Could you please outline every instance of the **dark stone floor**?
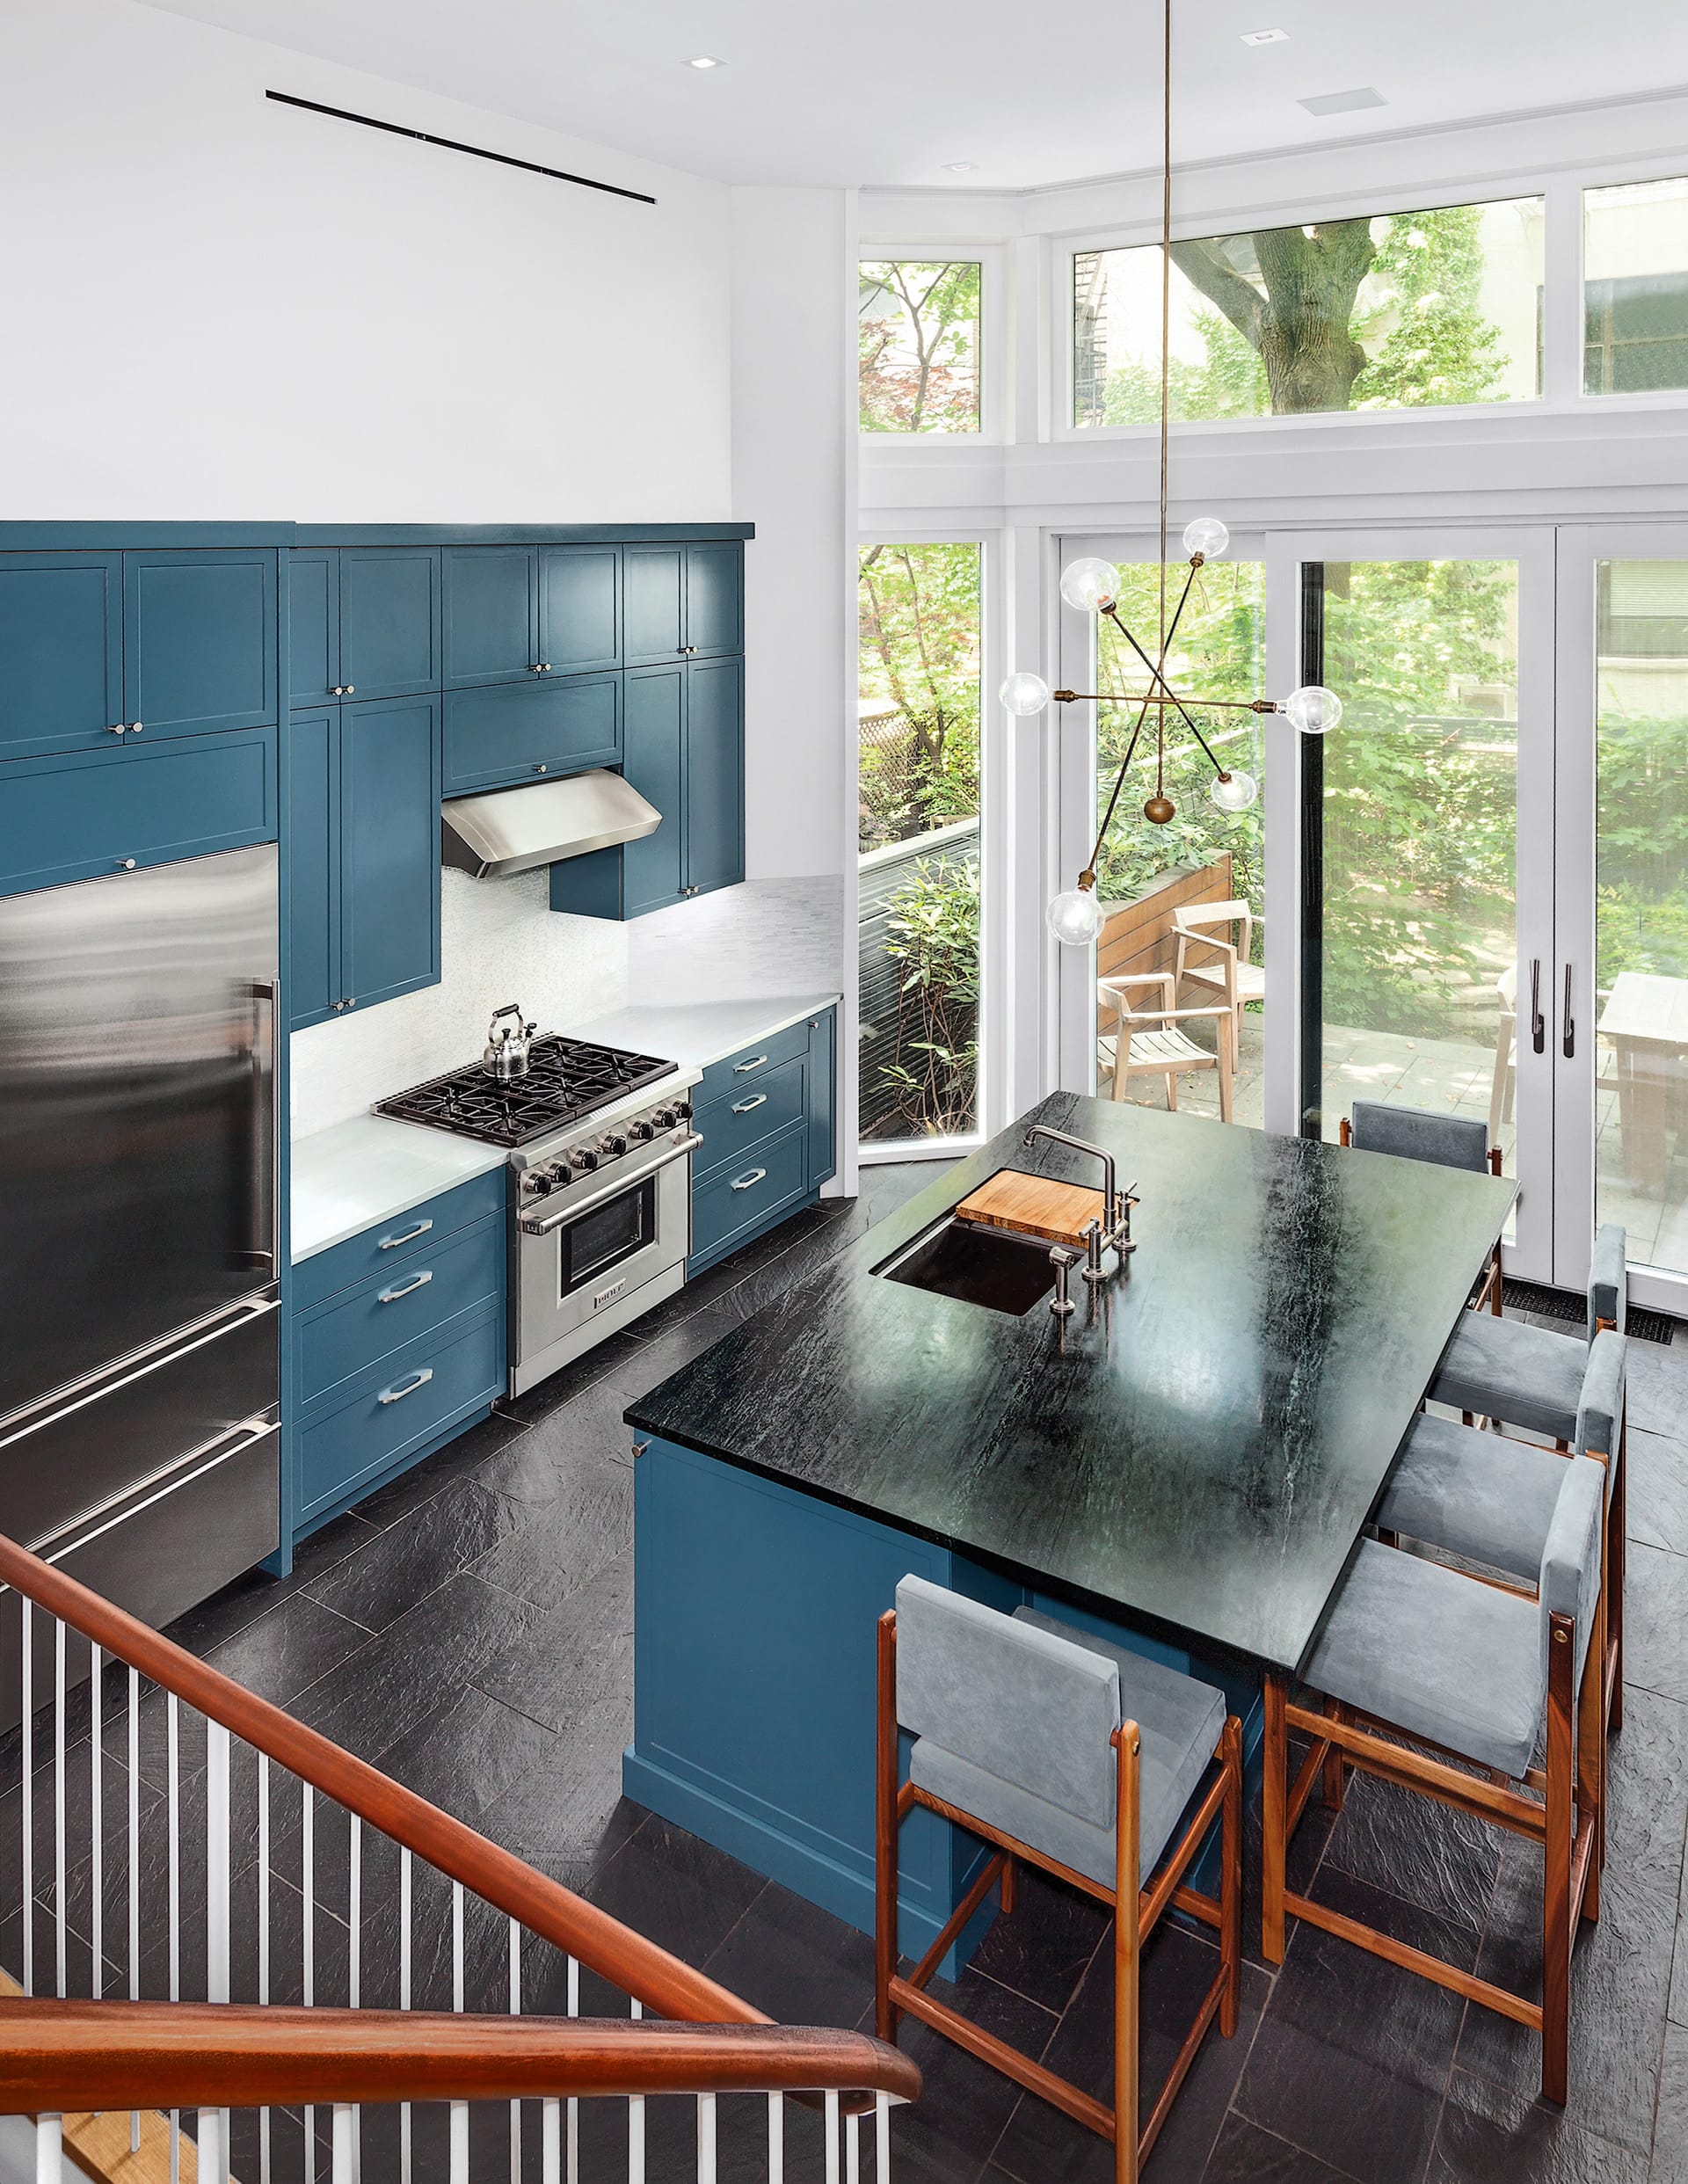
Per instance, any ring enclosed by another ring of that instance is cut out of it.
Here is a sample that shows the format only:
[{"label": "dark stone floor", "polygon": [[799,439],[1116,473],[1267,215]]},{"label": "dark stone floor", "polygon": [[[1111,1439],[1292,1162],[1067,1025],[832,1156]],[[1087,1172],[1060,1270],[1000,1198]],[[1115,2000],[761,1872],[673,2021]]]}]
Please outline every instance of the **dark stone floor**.
[{"label": "dark stone floor", "polygon": [[[871,2021],[870,1944],[863,1936],[619,1796],[620,1753],[630,1735],[632,1472],[622,1407],[938,1172],[930,1166],[864,1169],[861,1198],[811,1210],[389,1488],[309,1542],[291,1579],[246,1578],[185,1620],[173,1634],[208,1659],[784,2020],[854,2026]],[[1151,2184],[1505,2180],[1507,2184],[1688,2184],[1688,1937],[1680,1903],[1688,1783],[1688,1345],[1632,1344],[1628,1717],[1614,1747],[1604,1917],[1579,1942],[1574,1972],[1571,2101],[1562,2114],[1539,2102],[1537,2044],[1520,2027],[1312,1930],[1298,1931],[1275,1974],[1259,1961],[1257,1904],[1248,1894],[1242,2024],[1231,2042],[1211,2034],[1146,2172]],[[1525,1845],[1363,1780],[1336,1822],[1313,1803],[1294,1846],[1298,1883],[1419,1947],[1526,1987],[1536,1975],[1540,1859]],[[962,2007],[1103,2098],[1110,2096],[1111,2019],[1104,1916],[1033,1877],[1012,1920],[999,1920],[961,1981]],[[927,2073],[922,2101],[896,2120],[894,2169],[905,2178],[1083,2184],[1112,2175],[1103,2144],[919,2027],[902,2035]],[[1144,1970],[1144,2097],[1151,2100],[1215,1962],[1206,1940],[1171,1926],[1153,1942]],[[343,1998],[346,1949],[344,1839],[318,1829],[318,1999]],[[147,1708],[141,1757],[149,1896],[159,1885],[164,1756],[161,1718]],[[272,1902],[297,1925],[301,1831],[293,1808],[273,1809]],[[651,2176],[693,2174],[690,2112],[664,2120],[652,2104]],[[91,1894],[85,1860],[68,1875],[72,1984],[86,1991]],[[244,1777],[236,1780],[236,1924],[255,1875],[255,1811]],[[203,1730],[183,1728],[186,1840],[201,1840]],[[362,1998],[378,2004],[394,1977],[391,1931],[366,1925]],[[472,1933],[470,1987],[500,2007],[501,1940]],[[0,1872],[15,1872],[21,1802],[14,1751],[0,1802]],[[37,1959],[50,1965],[52,1885],[39,1788]],[[477,2115],[477,2174],[507,2173],[501,2114]],[[119,1952],[123,1859],[114,1835],[107,1879],[106,1954]],[[108,1738],[107,1831],[118,1830],[127,1778]],[[18,1968],[20,1914],[0,1922],[0,1961]],[[418,2179],[437,2166],[437,2131],[419,2122]],[[546,1973],[530,1967],[528,2007],[557,2006]],[[583,2174],[624,2174],[623,2159],[608,2145]],[[397,2173],[368,2142],[365,2178]],[[251,1974],[237,1935],[236,1999]],[[365,1902],[382,1881],[372,1853]]]}]

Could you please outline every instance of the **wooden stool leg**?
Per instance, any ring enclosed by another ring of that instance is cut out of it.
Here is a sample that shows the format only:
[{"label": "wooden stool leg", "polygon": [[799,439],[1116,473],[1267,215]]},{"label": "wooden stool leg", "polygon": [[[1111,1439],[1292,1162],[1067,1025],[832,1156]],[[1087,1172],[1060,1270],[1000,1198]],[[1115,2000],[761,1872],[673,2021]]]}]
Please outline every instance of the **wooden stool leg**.
[{"label": "wooden stool leg", "polygon": [[1287,1758],[1286,1694],[1282,1678],[1268,1676],[1264,1687],[1263,1784],[1262,1788],[1262,1947],[1268,1962],[1282,1963],[1284,1946],[1284,1896],[1287,1809],[1286,1777]]},{"label": "wooden stool leg", "polygon": [[1547,1716],[1543,1950],[1542,2095],[1549,2101],[1564,2107],[1568,2091],[1568,2026],[1571,1925],[1570,1889],[1574,1807],[1574,1627],[1568,1618],[1551,1617]]},{"label": "wooden stool leg", "polygon": [[1011,1914],[1016,1910],[1018,1891],[1016,1866],[1012,1855],[1005,1855],[1000,1883],[1000,1905],[1003,1914]]},{"label": "wooden stool leg", "polygon": [[1115,1735],[1118,1754],[1115,1919],[1115,2094],[1114,2120],[1116,2184],[1137,2184],[1139,2171],[1139,1783],[1140,1738],[1137,1724],[1127,1721]]},{"label": "wooden stool leg", "polygon": [[898,1963],[899,1895],[899,1832],[897,1818],[898,1729],[896,1715],[896,1617],[892,1609],[881,1617],[877,1629],[877,1700],[876,1768],[876,1912],[875,1947],[876,2031],[881,2041],[895,2042],[898,2014],[890,1998],[890,1984]]},{"label": "wooden stool leg", "polygon": [[1219,2023],[1223,2037],[1233,2037],[1239,2020],[1241,1956],[1242,1817],[1241,1725],[1237,1716],[1228,1715],[1220,1741],[1220,1759],[1226,1778],[1221,1837],[1220,1930],[1222,1959],[1227,1976],[1220,2005]]},{"label": "wooden stool leg", "polygon": [[1608,1512],[1608,1643],[1613,1684],[1608,1718],[1610,1732],[1620,1731],[1623,1723],[1624,1663],[1623,1641],[1626,1554],[1626,1487],[1628,1472],[1626,1417],[1619,1430],[1618,1470]]},{"label": "wooden stool leg", "polygon": [[[1345,1790],[1346,1767],[1342,1753],[1336,1745],[1331,1745],[1327,1751],[1322,1768],[1322,1795],[1325,1804],[1334,1814],[1340,1814],[1343,1806]],[[1325,1710],[1334,1721],[1340,1722],[1343,1716],[1340,1702],[1329,1700]]]}]

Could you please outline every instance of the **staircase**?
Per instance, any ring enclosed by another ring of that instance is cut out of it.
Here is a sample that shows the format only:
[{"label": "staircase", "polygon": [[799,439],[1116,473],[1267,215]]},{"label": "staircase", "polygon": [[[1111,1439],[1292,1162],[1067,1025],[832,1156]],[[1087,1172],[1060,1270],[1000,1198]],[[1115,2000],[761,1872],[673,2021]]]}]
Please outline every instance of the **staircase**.
[{"label": "staircase", "polygon": [[0,1848],[0,1951],[21,1970],[0,1990],[0,2113],[36,2118],[36,2184],[89,2177],[120,2184],[566,2184],[799,2176],[857,2184],[869,2135],[877,2183],[890,2175],[891,2108],[919,2096],[920,2071],[897,2050],[854,2032],[776,2025],[724,1988],[7,1540],[0,1537],[0,1649],[21,1664],[18,1841]]}]

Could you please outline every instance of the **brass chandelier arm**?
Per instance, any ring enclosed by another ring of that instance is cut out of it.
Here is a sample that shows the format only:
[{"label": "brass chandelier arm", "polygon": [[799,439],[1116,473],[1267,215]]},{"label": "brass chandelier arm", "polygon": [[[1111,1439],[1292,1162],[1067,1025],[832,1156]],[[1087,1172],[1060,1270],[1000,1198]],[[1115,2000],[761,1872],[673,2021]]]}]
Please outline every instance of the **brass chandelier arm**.
[{"label": "brass chandelier arm", "polygon": [[1165,678],[1164,665],[1202,562],[1202,556],[1192,556],[1182,594],[1161,643],[1160,661],[1153,662],[1119,615],[1116,604],[1110,601],[1102,610],[1149,670],[1153,680],[1152,691],[1156,685],[1163,695],[1152,701],[1161,706],[1169,700],[1213,767],[1217,774],[1226,778],[1226,769],[1220,765],[1185,705]]},{"label": "brass chandelier arm", "polygon": [[[1051,692],[1051,698],[1057,703],[1084,702],[1115,703],[1155,703],[1155,692],[1086,693],[1066,689],[1057,689]],[[1284,710],[1279,702],[1268,699],[1244,701],[1227,701],[1204,697],[1189,697],[1182,702],[1202,710],[1240,710],[1259,714],[1278,713]]]},{"label": "brass chandelier arm", "polygon": [[1127,774],[1144,726],[1151,699],[1146,696],[1142,701],[1126,751],[1117,770],[1107,808],[1101,823],[1085,874],[1080,876],[1080,887],[1084,888],[1094,885],[1102,849]]}]

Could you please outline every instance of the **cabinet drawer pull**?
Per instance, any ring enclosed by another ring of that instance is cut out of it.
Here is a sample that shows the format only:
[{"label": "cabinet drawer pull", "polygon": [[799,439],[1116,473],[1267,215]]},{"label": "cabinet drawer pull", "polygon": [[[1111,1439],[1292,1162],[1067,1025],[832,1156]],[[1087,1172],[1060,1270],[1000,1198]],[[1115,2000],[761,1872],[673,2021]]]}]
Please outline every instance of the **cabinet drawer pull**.
[{"label": "cabinet drawer pull", "polygon": [[433,1276],[432,1270],[424,1270],[418,1273],[402,1285],[388,1288],[378,1293],[377,1301],[382,1304],[397,1300],[411,1293],[432,1282]]},{"label": "cabinet drawer pull", "polygon": [[429,1232],[433,1225],[432,1219],[424,1219],[410,1229],[403,1233],[388,1236],[379,1240],[378,1248],[384,1250],[406,1243]]},{"label": "cabinet drawer pull", "polygon": [[395,1384],[381,1393],[376,1400],[384,1406],[398,1401],[431,1381],[434,1375],[433,1367],[421,1368],[409,1381],[403,1384]]},{"label": "cabinet drawer pull", "polygon": [[767,1053],[763,1052],[734,1066],[734,1074],[747,1074],[759,1068],[767,1063],[768,1057]]},{"label": "cabinet drawer pull", "polygon": [[744,1176],[731,1182],[730,1188],[735,1191],[743,1190],[753,1187],[765,1178],[768,1173],[765,1168],[758,1168],[747,1172]]},{"label": "cabinet drawer pull", "polygon": [[745,1114],[753,1110],[768,1101],[768,1096],[761,1092],[743,1100],[732,1103],[732,1111],[737,1114]]}]

